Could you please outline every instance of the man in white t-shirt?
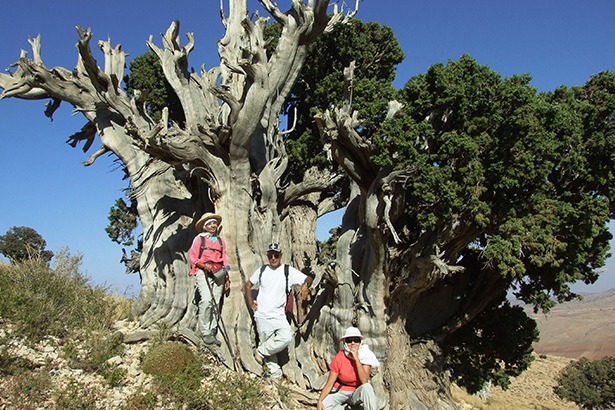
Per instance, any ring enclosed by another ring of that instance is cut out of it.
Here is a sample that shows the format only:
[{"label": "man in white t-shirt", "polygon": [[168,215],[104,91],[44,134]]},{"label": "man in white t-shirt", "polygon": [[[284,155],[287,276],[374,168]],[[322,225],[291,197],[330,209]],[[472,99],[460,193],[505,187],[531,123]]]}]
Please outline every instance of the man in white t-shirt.
[{"label": "man in white t-shirt", "polygon": [[[255,358],[260,364],[264,363],[267,367],[271,378],[277,379],[282,377],[282,371],[278,363],[277,354],[285,349],[292,340],[292,333],[290,325],[286,317],[285,308],[288,293],[293,285],[301,284],[301,294],[303,298],[307,297],[312,278],[291,266],[288,267],[288,290],[286,286],[285,269],[281,262],[281,246],[277,243],[273,243],[268,246],[267,254],[268,263],[263,270],[259,267],[245,284],[245,294],[248,305],[253,311],[260,342],[255,354]],[[259,286],[258,295],[256,301],[253,299],[252,288],[255,284]]]}]

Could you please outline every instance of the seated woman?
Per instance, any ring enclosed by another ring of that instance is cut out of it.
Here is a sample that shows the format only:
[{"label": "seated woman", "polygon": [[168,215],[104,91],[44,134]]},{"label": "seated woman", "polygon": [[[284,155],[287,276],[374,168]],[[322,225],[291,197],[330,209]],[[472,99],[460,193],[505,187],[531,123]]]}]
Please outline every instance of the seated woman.
[{"label": "seated woman", "polygon": [[378,367],[379,363],[374,353],[362,341],[363,337],[359,329],[355,327],[348,327],[341,339],[344,347],[334,357],[329,366],[330,371],[326,383],[321,392],[317,405],[317,410],[324,410],[335,409],[345,404],[350,404],[368,410],[377,410],[377,402],[374,390],[369,381],[372,368]]}]

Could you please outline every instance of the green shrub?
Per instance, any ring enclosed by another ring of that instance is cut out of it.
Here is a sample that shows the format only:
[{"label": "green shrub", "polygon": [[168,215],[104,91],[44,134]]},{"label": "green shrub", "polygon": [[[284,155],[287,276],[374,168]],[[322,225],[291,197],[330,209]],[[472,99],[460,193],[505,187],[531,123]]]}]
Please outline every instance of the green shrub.
[{"label": "green shrub", "polygon": [[7,376],[19,375],[24,373],[29,374],[37,367],[31,361],[11,354],[7,343],[8,339],[4,337],[0,339],[0,378]]},{"label": "green shrub", "polygon": [[54,267],[50,269],[46,262],[40,259],[33,259],[11,264],[0,264],[0,317],[7,319],[15,325],[15,331],[34,342],[41,340],[45,336],[64,337],[78,330],[88,329],[95,330],[109,330],[114,320],[115,306],[109,303],[105,289],[101,287],[94,287],[89,284],[89,279],[81,275],[79,271],[81,256],[73,257],[64,249],[56,258]]},{"label": "green shrub", "polygon": [[127,399],[125,403],[120,407],[120,410],[149,410],[156,407],[158,403],[157,393],[156,395],[154,392],[149,391],[147,392],[142,392],[136,393]]},{"label": "green shrub", "polygon": [[85,341],[75,340],[66,343],[63,347],[63,353],[65,358],[70,361],[71,367],[82,369],[87,372],[101,374],[112,388],[122,384],[127,371],[118,368],[108,363],[109,359],[122,353],[124,348],[121,334],[105,335],[95,332],[87,335]]},{"label": "green shrub", "polygon": [[57,390],[54,395],[57,409],[86,410],[90,410],[101,409],[100,402],[101,392],[94,388],[85,384],[76,382],[70,382],[69,384]]},{"label": "green shrub", "polygon": [[558,379],[558,386],[555,387],[555,392],[560,398],[572,401],[581,407],[587,409],[605,409],[615,407],[615,357],[605,357],[601,359],[592,361],[586,358],[582,358],[575,362],[571,363],[562,370]]},{"label": "green shrub", "polygon": [[1,394],[7,401],[19,407],[13,407],[22,409],[33,408],[39,408],[48,398],[48,393],[52,386],[52,381],[51,376],[47,370],[43,369],[36,371],[27,371],[23,369],[18,373],[5,379],[4,385],[5,391]]},{"label": "green shrub", "polygon": [[[210,410],[208,409],[225,410],[248,409],[262,408],[263,391],[259,379],[255,379],[246,375],[233,373],[227,376],[220,374],[210,377],[212,369],[207,367],[203,356],[196,356],[186,345],[176,342],[167,342],[153,347],[151,351],[146,354],[143,361],[143,368],[144,372],[154,375],[157,392],[164,398],[167,404],[173,408],[181,409]],[[206,377],[209,382],[202,383]]]},{"label": "green shrub", "polygon": [[177,342],[168,342],[155,346],[144,356],[142,368],[144,372],[156,376],[165,376],[178,374],[184,371],[190,363],[194,363],[196,359],[194,354],[189,347],[184,344]]},{"label": "green shrub", "polygon": [[[214,409],[221,410],[250,409],[263,408],[263,391],[259,380],[250,377],[244,374],[233,374],[232,376],[224,378],[218,378],[206,392],[205,396],[207,397],[208,402],[212,404]],[[286,392],[282,394],[287,394],[287,390]]]}]

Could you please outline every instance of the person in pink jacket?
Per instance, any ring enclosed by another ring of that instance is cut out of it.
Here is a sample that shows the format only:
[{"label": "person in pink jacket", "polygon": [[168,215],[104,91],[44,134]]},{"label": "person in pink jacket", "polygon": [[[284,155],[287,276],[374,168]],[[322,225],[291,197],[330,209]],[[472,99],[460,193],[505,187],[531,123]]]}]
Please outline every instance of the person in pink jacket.
[{"label": "person in pink jacket", "polygon": [[216,337],[218,327],[220,302],[224,293],[228,293],[230,289],[229,266],[226,251],[226,245],[223,239],[217,235],[223,218],[219,214],[205,213],[196,223],[196,229],[199,233],[194,239],[189,253],[191,266],[190,275],[196,275],[196,283],[200,296],[198,317],[200,332],[205,344],[212,345],[221,345],[220,341]]}]

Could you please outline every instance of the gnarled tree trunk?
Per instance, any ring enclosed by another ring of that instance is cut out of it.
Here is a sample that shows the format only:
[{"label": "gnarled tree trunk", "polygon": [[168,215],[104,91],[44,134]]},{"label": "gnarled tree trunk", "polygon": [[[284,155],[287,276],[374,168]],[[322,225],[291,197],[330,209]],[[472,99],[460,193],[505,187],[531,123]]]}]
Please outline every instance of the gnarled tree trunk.
[{"label": "gnarled tree trunk", "polygon": [[[301,184],[287,184],[284,179],[288,159],[278,126],[281,107],[305,61],[308,45],[319,34],[344,20],[337,8],[327,17],[329,1],[291,1],[291,9],[284,13],[270,0],[260,0],[262,7],[283,27],[277,48],[271,56],[266,55],[263,32],[267,20],[261,17],[249,18],[245,0],[230,0],[228,14],[223,18],[227,34],[219,41],[220,66],[198,74],[188,70],[188,57],[194,45],[191,33],[185,46],[179,42],[179,22],[173,22],[163,37],[161,49],[151,40],[147,43],[160,59],[165,76],[179,98],[186,120],[181,125],[169,120],[167,109],[159,122],[147,115],[146,97],[137,91],[133,99],[121,89],[126,54],[106,40],[98,43],[106,61],[101,71],[90,51],[91,31],[78,27],[79,62],[75,70],[45,67],[40,57],[40,37],[31,40],[34,58],[20,57],[13,73],[0,74],[1,98],[52,99],[47,115],[51,116],[62,100],[84,114],[88,124],[71,138],[90,144],[98,133],[103,146],[86,161],[88,166],[102,153],[112,151],[124,163],[131,180],[143,232],[143,251],[140,259],[141,291],[133,309],[144,331],[152,332],[161,324],[194,341],[196,324],[195,283],[189,272],[188,250],[195,233],[193,222],[208,210],[223,215],[222,231],[231,265],[231,293],[224,303],[222,322],[229,342],[222,345],[226,364],[258,373],[260,369],[253,357],[254,331],[242,291],[245,281],[264,262],[265,246],[272,241],[281,242],[288,263],[316,272],[317,291],[308,310],[301,300],[296,308],[299,325],[284,373],[293,382],[305,388],[319,389],[324,383],[328,363],[340,346],[339,337],[347,325],[359,325],[368,343],[384,364],[372,379],[383,407],[406,408],[409,402],[416,408],[452,407],[446,396],[447,382],[438,366],[438,348],[428,344],[411,344],[407,313],[449,268],[436,259],[417,260],[418,248],[401,253],[388,245],[395,234],[391,223],[396,211],[391,199],[405,175],[381,172],[370,165],[369,154],[354,133],[358,122],[348,106],[338,111],[335,119],[325,114],[319,120],[323,139],[337,162],[344,166],[353,184],[338,242],[335,267],[316,259],[315,219],[339,206],[329,192],[341,176],[310,169]],[[391,294],[392,269],[413,273]]]}]

